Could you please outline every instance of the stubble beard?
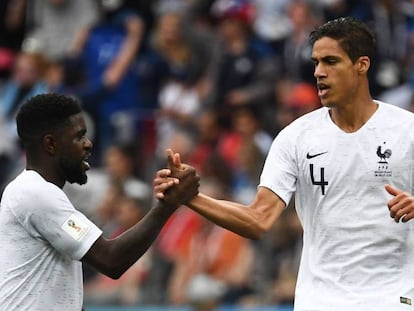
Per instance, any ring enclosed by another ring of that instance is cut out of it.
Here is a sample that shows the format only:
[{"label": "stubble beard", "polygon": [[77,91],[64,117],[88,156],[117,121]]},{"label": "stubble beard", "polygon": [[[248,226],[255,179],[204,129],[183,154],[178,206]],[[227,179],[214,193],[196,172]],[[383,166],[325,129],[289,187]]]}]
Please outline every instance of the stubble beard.
[{"label": "stubble beard", "polygon": [[87,176],[85,172],[82,168],[82,162],[80,161],[78,162],[72,161],[65,159],[61,159],[60,164],[61,169],[64,175],[65,180],[71,184],[76,183],[80,185],[86,184],[87,180]]}]

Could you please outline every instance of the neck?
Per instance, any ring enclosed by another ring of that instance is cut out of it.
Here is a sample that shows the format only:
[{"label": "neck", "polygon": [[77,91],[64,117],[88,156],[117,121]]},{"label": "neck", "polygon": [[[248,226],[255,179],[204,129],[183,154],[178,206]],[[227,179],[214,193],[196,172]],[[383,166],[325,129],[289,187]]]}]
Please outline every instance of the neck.
[{"label": "neck", "polygon": [[333,122],[341,129],[345,132],[350,133],[354,132],[360,129],[370,118],[374,114],[378,107],[378,105],[370,98],[365,99],[342,107],[335,107],[330,110],[330,115]]},{"label": "neck", "polygon": [[65,181],[54,167],[54,165],[50,162],[49,162],[45,165],[44,166],[41,161],[37,162],[32,161],[28,156],[26,167],[26,170],[31,170],[35,171],[43,177],[46,181],[54,184],[60,188],[63,188]]}]

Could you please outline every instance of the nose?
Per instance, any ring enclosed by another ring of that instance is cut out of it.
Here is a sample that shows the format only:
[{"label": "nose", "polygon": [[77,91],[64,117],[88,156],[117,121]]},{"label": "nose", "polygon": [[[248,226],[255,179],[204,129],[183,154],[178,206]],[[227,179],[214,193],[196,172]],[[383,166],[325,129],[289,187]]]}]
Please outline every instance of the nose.
[{"label": "nose", "polygon": [[88,138],[85,139],[84,148],[90,151],[92,149],[93,145],[92,141]]},{"label": "nose", "polygon": [[318,78],[326,76],[326,74],[323,67],[321,63],[317,63],[319,64],[315,64],[314,75],[314,76],[317,80]]}]

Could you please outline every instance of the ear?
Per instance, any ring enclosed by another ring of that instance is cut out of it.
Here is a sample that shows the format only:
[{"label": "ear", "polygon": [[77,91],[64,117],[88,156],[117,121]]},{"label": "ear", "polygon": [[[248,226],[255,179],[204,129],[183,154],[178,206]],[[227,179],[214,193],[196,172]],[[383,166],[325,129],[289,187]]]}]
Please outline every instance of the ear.
[{"label": "ear", "polygon": [[42,139],[42,145],[44,149],[48,154],[52,156],[56,154],[57,150],[57,143],[55,138],[54,135],[50,134],[46,134]]},{"label": "ear", "polygon": [[363,74],[367,74],[368,71],[370,67],[370,58],[367,56],[360,56],[356,62],[357,69],[358,73],[362,75]]}]

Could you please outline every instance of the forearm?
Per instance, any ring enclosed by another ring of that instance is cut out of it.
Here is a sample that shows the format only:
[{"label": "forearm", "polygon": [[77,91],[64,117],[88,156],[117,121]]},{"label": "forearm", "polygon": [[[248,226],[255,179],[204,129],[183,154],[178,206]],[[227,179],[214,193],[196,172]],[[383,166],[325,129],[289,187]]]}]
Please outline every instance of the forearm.
[{"label": "forearm", "polygon": [[120,52],[113,62],[110,66],[111,70],[115,70],[122,75],[125,73],[135,57],[139,48],[144,27],[142,21],[134,19],[134,20],[130,22],[130,26],[128,28],[128,32],[127,36],[124,41]]},{"label": "forearm", "polygon": [[163,226],[175,209],[171,207],[165,206],[161,203],[158,203],[156,207],[152,208],[142,220],[120,236],[107,242],[106,254],[107,258],[106,262],[110,264],[110,267],[107,267],[110,272],[110,276],[116,278],[120,276],[142,256],[148,249],[157,237]]},{"label": "forearm", "polygon": [[222,200],[217,200],[202,194],[200,194],[186,204],[192,209],[214,223],[220,226],[247,238],[256,239],[261,238],[267,229],[264,225],[263,218],[264,215],[257,210],[251,208],[238,203]]},{"label": "forearm", "polygon": [[68,55],[69,53],[69,56],[75,57],[80,55],[84,47],[86,42],[89,35],[89,28],[85,27],[77,32],[75,35],[73,40],[70,45]]}]

